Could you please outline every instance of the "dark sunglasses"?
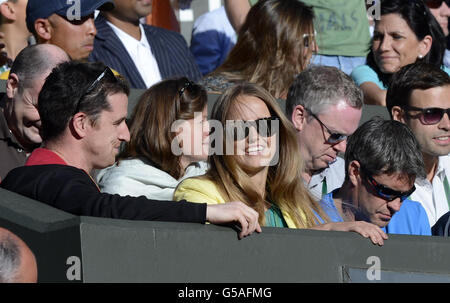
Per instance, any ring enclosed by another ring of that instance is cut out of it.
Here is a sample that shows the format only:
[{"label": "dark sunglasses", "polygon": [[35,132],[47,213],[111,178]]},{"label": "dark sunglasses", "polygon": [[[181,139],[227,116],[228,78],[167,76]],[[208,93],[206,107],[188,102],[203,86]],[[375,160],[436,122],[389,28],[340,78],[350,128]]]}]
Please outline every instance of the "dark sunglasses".
[{"label": "dark sunglasses", "polygon": [[439,8],[442,4],[444,1],[450,8],[450,0],[425,0],[426,5],[430,8],[434,9]]},{"label": "dark sunglasses", "polygon": [[108,78],[116,80],[116,78],[113,73],[109,67],[106,67],[104,71],[94,80],[77,101],[76,109],[75,110],[74,115],[79,112],[81,100],[87,95],[91,93],[96,87],[97,85],[103,78],[108,77]]},{"label": "dark sunglasses", "polygon": [[450,120],[450,108],[445,109],[441,108],[421,108],[412,106],[408,106],[406,107],[407,111],[419,111],[420,113],[416,115],[411,115],[407,113],[408,116],[413,117],[413,118],[418,117],[421,123],[425,125],[433,125],[439,123],[442,119],[446,112]]},{"label": "dark sunglasses", "polygon": [[402,202],[410,196],[415,190],[416,189],[414,185],[413,185],[411,189],[405,192],[402,192],[394,190],[384,185],[378,183],[370,174],[366,173],[363,174],[367,177],[368,184],[369,183],[372,187],[376,193],[379,197],[388,201],[391,201],[397,198],[400,198],[401,202]]},{"label": "dark sunglasses", "polygon": [[330,135],[326,140],[327,143],[332,144],[334,144],[345,140],[349,137],[346,135],[345,135],[338,133],[333,133],[318,117],[309,110],[307,108],[307,110],[311,116],[313,116],[321,125],[321,126],[325,128],[326,130]]},{"label": "dark sunglasses", "polygon": [[279,126],[279,122],[278,124],[279,118],[277,117],[265,117],[267,118],[262,118],[252,121],[236,120],[227,122],[227,131],[231,131],[231,136],[235,141],[239,141],[245,139],[249,136],[250,131],[250,127],[254,127],[259,135],[263,137],[270,137],[274,134],[278,132]]}]

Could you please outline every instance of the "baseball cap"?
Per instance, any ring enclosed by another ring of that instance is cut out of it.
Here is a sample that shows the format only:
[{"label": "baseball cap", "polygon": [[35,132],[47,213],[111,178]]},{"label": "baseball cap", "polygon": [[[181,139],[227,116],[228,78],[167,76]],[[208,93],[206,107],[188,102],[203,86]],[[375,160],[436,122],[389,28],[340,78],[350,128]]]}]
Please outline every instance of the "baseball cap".
[{"label": "baseball cap", "polygon": [[61,16],[65,16],[76,7],[77,1],[80,5],[80,17],[84,17],[94,13],[95,10],[110,10],[114,8],[114,2],[111,0],[74,0],[70,1],[64,0],[28,0],[26,11],[26,21],[28,30],[33,33],[34,31],[34,22],[39,18],[47,18],[53,14],[57,14]]}]

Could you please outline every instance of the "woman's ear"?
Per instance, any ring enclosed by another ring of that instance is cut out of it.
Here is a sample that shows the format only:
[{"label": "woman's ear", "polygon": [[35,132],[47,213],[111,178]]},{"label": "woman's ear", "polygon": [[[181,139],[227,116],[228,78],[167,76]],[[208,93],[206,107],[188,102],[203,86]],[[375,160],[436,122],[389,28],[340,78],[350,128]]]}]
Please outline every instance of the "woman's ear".
[{"label": "woman's ear", "polygon": [[419,47],[419,51],[418,58],[420,59],[424,57],[428,54],[431,49],[432,44],[433,40],[431,36],[430,35],[426,35],[420,42]]}]

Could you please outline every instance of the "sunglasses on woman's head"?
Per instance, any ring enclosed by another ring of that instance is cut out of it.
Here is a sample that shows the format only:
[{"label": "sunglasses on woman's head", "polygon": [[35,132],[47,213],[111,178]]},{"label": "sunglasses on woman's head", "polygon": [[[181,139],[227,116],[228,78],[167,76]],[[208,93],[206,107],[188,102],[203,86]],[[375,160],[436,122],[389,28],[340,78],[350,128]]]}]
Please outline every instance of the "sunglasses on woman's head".
[{"label": "sunglasses on woman's head", "polygon": [[263,137],[270,137],[274,134],[277,133],[279,128],[278,117],[266,117],[255,120],[251,121],[238,120],[232,121],[227,121],[227,130],[232,132],[231,134],[235,141],[239,141],[245,139],[249,136],[250,131],[250,127],[255,128],[258,134]]},{"label": "sunglasses on woman's head", "polygon": [[407,115],[414,118],[418,117],[421,123],[425,125],[433,125],[439,123],[442,119],[445,113],[447,113],[449,120],[450,118],[450,108],[445,109],[441,108],[421,108],[412,106],[408,106],[406,107],[407,111],[417,111],[421,112],[416,115],[412,115],[407,112]]},{"label": "sunglasses on woman's head", "polygon": [[410,196],[415,190],[416,189],[414,185],[413,185],[411,189],[405,192],[401,192],[390,188],[377,182],[371,175],[365,172],[364,174],[366,177],[369,184],[371,185],[375,192],[377,196],[388,201],[391,201],[397,198],[400,198],[401,202],[402,202]]},{"label": "sunglasses on woman's head", "polygon": [[426,5],[430,8],[434,9],[439,8],[442,4],[444,1],[450,8],[450,0],[425,0]]}]

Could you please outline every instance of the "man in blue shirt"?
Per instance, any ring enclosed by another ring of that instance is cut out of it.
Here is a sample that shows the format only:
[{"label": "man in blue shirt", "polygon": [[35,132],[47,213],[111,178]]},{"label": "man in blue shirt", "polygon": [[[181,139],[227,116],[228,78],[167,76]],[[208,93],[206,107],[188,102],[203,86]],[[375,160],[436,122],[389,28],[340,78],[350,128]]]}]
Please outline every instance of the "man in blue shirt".
[{"label": "man in blue shirt", "polygon": [[343,186],[324,196],[320,203],[332,222],[346,221],[365,221],[378,225],[384,232],[392,234],[431,235],[431,230],[426,213],[420,203],[407,199],[415,191],[414,182],[417,177],[424,177],[424,164],[418,143],[411,131],[402,123],[375,118],[361,125],[348,140],[345,156],[346,177]]}]

